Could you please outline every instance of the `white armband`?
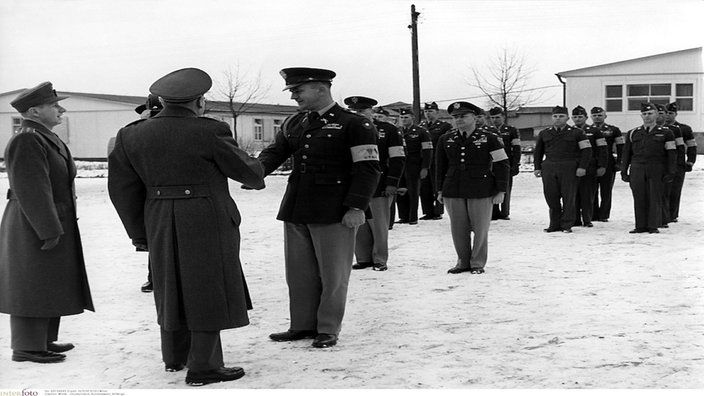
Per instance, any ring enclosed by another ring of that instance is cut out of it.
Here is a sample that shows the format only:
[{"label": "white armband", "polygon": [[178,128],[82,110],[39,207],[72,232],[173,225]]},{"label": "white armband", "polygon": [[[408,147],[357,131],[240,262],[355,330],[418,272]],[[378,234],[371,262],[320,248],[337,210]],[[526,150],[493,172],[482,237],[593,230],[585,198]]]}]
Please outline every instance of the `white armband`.
[{"label": "white armband", "polygon": [[578,144],[579,148],[582,149],[591,148],[591,145],[588,139],[584,139],[586,140],[579,141]]},{"label": "white armband", "polygon": [[388,153],[390,158],[399,157],[405,157],[405,154],[403,146],[392,146],[388,147]]},{"label": "white armband", "polygon": [[681,137],[677,137],[676,139],[675,137],[675,142],[676,146],[685,145],[684,139]]},{"label": "white armband", "polygon": [[425,141],[421,143],[421,146],[423,150],[428,150],[433,149],[433,146],[431,141]]},{"label": "white armband", "polygon": [[675,142],[673,141],[666,141],[665,144],[665,150],[675,150],[676,148]]},{"label": "white armband", "polygon": [[502,148],[501,148],[490,152],[491,157],[493,162],[496,162],[509,159],[504,149]]},{"label": "white armband", "polygon": [[354,146],[350,148],[351,153],[353,162],[368,161],[378,161],[379,157],[378,152],[378,146],[375,144],[369,144],[363,145]]}]

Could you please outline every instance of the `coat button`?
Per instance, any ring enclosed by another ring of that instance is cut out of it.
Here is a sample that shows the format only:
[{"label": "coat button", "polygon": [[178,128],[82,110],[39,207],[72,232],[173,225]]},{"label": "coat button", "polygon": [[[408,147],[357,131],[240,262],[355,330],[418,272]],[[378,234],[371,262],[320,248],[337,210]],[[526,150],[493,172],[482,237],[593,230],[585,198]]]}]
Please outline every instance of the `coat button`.
[{"label": "coat button", "polygon": [[332,137],[332,135],[331,134],[327,134],[327,137]]},{"label": "coat button", "polygon": [[158,197],[159,196],[161,195],[161,191],[159,190],[158,189],[156,193]]},{"label": "coat button", "polygon": [[307,138],[311,138],[311,134],[307,134],[306,137]]},{"label": "coat button", "polygon": [[464,156],[466,154],[463,152],[462,151],[461,156]]},{"label": "coat button", "polygon": [[307,159],[308,157],[305,155],[304,154],[301,158],[303,159]]},{"label": "coat button", "polygon": [[188,189],[187,189],[183,192],[187,195],[190,195],[191,193],[192,192]]},{"label": "coat button", "polygon": [[309,146],[310,145],[306,144],[305,143],[304,148],[309,148]]}]

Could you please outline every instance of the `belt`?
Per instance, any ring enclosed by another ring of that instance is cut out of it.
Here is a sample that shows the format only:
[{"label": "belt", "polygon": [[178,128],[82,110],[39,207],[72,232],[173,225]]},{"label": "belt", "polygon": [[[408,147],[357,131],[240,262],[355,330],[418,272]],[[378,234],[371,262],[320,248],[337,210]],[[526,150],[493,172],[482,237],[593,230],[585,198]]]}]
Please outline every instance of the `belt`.
[{"label": "belt", "polygon": [[211,196],[210,188],[208,184],[200,184],[198,185],[186,185],[164,186],[157,186],[147,187],[147,199],[183,199],[207,197]]}]

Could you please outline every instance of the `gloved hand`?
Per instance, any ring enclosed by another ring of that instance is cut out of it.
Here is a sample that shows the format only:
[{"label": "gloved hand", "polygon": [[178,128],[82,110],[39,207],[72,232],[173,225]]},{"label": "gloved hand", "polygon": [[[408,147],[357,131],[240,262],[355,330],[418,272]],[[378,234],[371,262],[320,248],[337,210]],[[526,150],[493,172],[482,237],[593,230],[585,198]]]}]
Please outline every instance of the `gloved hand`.
[{"label": "gloved hand", "polygon": [[534,172],[533,172],[535,176],[535,177],[540,178],[542,174],[541,170],[534,170]]},{"label": "gloved hand", "polygon": [[596,172],[596,176],[599,177],[603,176],[605,173],[606,172],[606,168],[604,167],[599,167],[601,168],[597,168]]},{"label": "gloved hand", "polygon": [[586,175],[586,169],[582,168],[577,168],[576,172],[576,176],[578,177],[582,177]]},{"label": "gloved hand", "polygon": [[621,175],[622,181],[629,183],[630,181],[630,176],[627,174],[622,172]]},{"label": "gloved hand", "polygon": [[428,168],[422,168],[420,172],[420,179],[425,179],[428,175]]},{"label": "gloved hand", "polygon": [[693,168],[693,163],[687,162],[685,164],[685,172],[691,172]]},{"label": "gloved hand", "polygon": [[42,241],[44,242],[40,249],[43,250],[50,250],[57,246],[59,242],[61,236],[57,236],[57,237],[44,240]]}]

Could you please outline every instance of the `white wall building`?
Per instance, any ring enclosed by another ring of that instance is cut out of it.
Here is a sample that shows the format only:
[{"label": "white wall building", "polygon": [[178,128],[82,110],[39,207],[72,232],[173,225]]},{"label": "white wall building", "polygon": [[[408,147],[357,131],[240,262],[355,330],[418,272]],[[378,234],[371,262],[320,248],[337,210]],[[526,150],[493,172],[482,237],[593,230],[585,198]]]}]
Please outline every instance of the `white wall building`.
[{"label": "white wall building", "polygon": [[640,103],[649,101],[658,104],[677,102],[680,108],[677,120],[691,126],[694,132],[704,132],[704,102],[701,97],[704,84],[704,70],[702,58],[702,47],[695,48],[584,68],[556,73],[565,84],[565,103],[570,111],[579,104],[589,111],[594,105],[606,109],[608,118],[606,122],[618,126],[624,131],[629,130],[642,124],[640,116]]},{"label": "white wall building", "polygon": [[[147,97],[65,92],[57,92],[61,96],[70,96],[60,103],[67,111],[64,115],[62,124],[54,128],[54,132],[66,143],[76,159],[93,160],[106,160],[108,141],[117,134],[118,130],[127,124],[139,119],[139,115],[134,111],[135,107],[146,102]],[[255,104],[237,118],[238,141],[243,148],[254,151],[263,147],[270,143],[286,117],[296,111],[296,106]],[[6,145],[21,122],[21,116],[9,103],[24,90],[17,90],[0,94],[0,158],[4,157]],[[233,120],[225,102],[209,102],[207,115],[227,122],[232,128]]]}]

